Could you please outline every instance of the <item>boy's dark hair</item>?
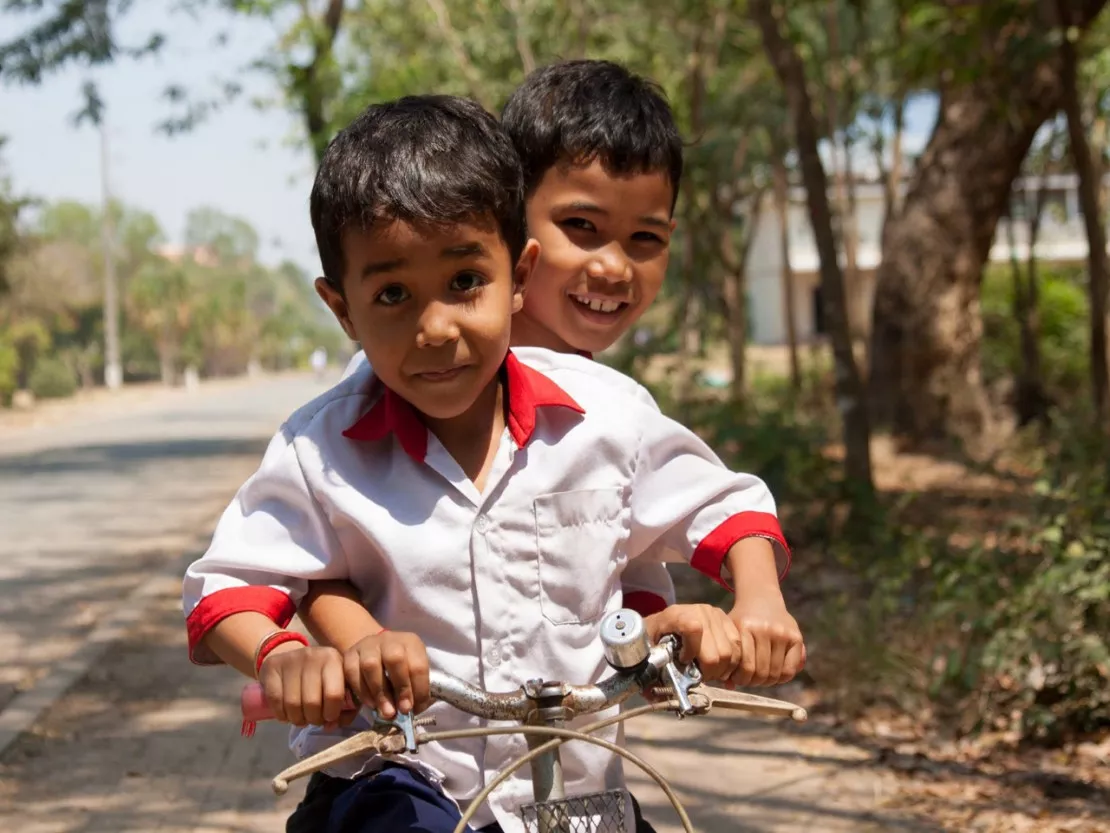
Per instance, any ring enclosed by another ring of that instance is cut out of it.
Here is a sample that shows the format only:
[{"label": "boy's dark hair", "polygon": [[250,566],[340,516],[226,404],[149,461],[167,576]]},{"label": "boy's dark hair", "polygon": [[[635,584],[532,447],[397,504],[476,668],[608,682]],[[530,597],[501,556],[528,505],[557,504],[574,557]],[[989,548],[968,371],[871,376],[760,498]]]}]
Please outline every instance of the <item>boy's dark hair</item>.
[{"label": "boy's dark hair", "polygon": [[441,225],[493,218],[515,264],[527,240],[524,223],[522,175],[515,147],[495,118],[475,102],[454,96],[422,95],[402,98],[392,102],[371,105],[331,141],[322,159],[311,191],[310,212],[325,279],[341,293],[345,264],[341,238],[348,228],[369,229],[375,222],[396,220],[415,225]]},{"label": "boy's dark hair", "polygon": [[502,123],[514,141],[524,167],[525,194],[531,194],[550,168],[558,164],[588,164],[597,159],[614,176],[666,171],[677,199],[683,164],[683,143],[665,94],[658,85],[613,62],[586,59],[559,62],[534,70],[513,93],[503,109]]}]

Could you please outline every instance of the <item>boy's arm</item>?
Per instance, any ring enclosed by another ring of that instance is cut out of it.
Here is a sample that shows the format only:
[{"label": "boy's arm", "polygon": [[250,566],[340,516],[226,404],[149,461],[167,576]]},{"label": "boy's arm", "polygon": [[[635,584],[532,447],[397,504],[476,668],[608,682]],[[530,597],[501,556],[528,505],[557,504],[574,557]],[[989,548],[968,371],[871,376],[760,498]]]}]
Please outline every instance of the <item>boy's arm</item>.
[{"label": "boy's arm", "polygon": [[290,623],[311,579],[346,576],[346,561],[330,522],[307,483],[294,445],[295,435],[283,428],[272,440],[257,472],[242,486],[221,517],[207,552],[187,568],[182,589],[191,660],[199,664],[230,662],[245,673],[243,660],[252,661],[259,638]]},{"label": "boy's arm", "polygon": [[[244,675],[253,679],[256,675],[255,662],[255,653],[263,639],[278,629],[275,622],[263,614],[249,611],[231,615],[223,619],[209,630],[201,640],[200,645],[205,653],[209,652]],[[273,648],[272,654],[303,647],[298,643],[287,643]]]},{"label": "boy's arm", "polygon": [[357,590],[352,584],[344,580],[321,580],[310,583],[308,592],[299,606],[298,615],[314,638],[321,644],[330,646],[345,652],[366,637],[381,632],[382,627],[363,605]]},{"label": "boy's arm", "polygon": [[736,685],[772,685],[792,679],[805,666],[806,654],[802,635],[796,620],[788,611],[781,591],[773,548],[769,540],[750,536],[737,542],[730,548],[725,564],[735,588],[735,599],[729,614],[739,633],[741,644],[741,661],[728,680]]}]

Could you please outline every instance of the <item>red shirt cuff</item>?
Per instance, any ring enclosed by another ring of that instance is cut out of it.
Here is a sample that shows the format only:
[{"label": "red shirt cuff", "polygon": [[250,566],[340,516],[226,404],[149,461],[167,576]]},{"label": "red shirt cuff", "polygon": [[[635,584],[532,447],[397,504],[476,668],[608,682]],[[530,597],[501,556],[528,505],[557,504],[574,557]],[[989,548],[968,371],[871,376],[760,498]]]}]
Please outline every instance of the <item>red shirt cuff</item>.
[{"label": "red shirt cuff", "polygon": [[768,513],[750,511],[737,514],[728,518],[706,536],[697,547],[691,560],[691,566],[729,590],[733,590],[723,578],[722,569],[728,552],[735,543],[749,537],[762,537],[770,539],[785,555],[786,562],[778,578],[784,579],[790,568],[791,554],[776,516]]},{"label": "red shirt cuff", "polygon": [[222,664],[220,659],[209,651],[198,650],[201,641],[207,633],[221,621],[231,615],[244,612],[258,612],[273,620],[278,627],[286,628],[296,612],[296,605],[287,593],[271,587],[244,586],[223,589],[203,598],[187,619],[189,659],[195,664],[207,665]]}]

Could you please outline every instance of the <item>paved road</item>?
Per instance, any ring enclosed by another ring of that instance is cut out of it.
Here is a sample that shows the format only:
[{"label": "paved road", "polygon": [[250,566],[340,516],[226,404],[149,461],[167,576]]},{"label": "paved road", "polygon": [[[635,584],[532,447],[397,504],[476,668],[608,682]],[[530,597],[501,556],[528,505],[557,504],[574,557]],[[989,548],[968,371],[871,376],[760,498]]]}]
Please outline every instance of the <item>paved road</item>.
[{"label": "paved road", "polygon": [[56,663],[72,655],[87,632],[152,572],[199,546],[230,491],[256,464],[267,439],[287,414],[323,389],[309,379],[284,377],[255,384],[219,384],[192,394],[153,394],[148,401],[128,404],[127,413],[101,413],[92,421],[80,418],[61,425],[0,434],[0,579],[5,591],[0,597],[0,709],[16,690],[32,686]]},{"label": "paved road", "polygon": [[[237,694],[243,680],[227,669],[200,669],[187,663],[179,602],[179,565],[203,546],[221,507],[257,462],[267,440],[284,415],[320,390],[309,379],[283,379],[212,387],[193,396],[167,394],[127,406],[127,412],[74,418],[0,438],[0,686],[45,691],[64,664],[101,645],[101,658],[0,756],[0,830],[34,833],[277,833],[300,791],[276,801],[268,788],[269,777],[289,761],[282,728],[265,723],[252,741],[238,737]],[[632,747],[672,777],[701,833],[910,830],[881,807],[891,785],[867,767],[867,755],[818,738],[784,734],[771,724],[651,717],[631,726]],[[640,775],[631,782],[660,833],[679,832],[661,794]],[[130,594],[139,594],[130,603],[142,614],[105,633],[102,624],[116,616]],[[18,697],[5,713],[18,712]]]}]

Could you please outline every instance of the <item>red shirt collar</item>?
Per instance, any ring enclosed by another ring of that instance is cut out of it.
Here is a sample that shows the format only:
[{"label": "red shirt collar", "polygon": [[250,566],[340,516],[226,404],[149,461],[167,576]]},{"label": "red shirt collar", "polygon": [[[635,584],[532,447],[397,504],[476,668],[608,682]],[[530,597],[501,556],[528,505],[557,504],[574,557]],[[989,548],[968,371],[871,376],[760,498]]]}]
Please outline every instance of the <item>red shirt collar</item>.
[{"label": "red shirt collar", "polygon": [[[535,430],[537,409],[547,407],[561,407],[583,415],[584,409],[558,385],[542,373],[521,363],[510,351],[506,357],[502,370],[508,404],[507,428],[518,447],[525,447]],[[423,462],[427,453],[428,432],[415,409],[405,399],[386,387],[383,394],[367,412],[343,432],[343,436],[356,441],[378,441],[392,433],[409,456],[417,462]]]}]

